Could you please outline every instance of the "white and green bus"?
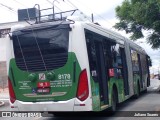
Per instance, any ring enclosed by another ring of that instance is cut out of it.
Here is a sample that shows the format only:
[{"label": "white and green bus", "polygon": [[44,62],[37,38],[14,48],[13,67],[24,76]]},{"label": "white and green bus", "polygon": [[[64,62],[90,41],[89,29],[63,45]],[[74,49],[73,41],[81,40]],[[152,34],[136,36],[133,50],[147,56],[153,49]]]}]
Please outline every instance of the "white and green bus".
[{"label": "white and green bus", "polygon": [[47,111],[54,112],[71,111],[69,112],[78,111],[102,111],[111,108],[114,112],[116,109],[116,105],[134,96],[138,97],[142,91],[146,91],[148,86],[150,85],[149,68],[150,63],[148,54],[141,47],[117,33],[104,28],[96,24],[77,20],[74,20],[73,16],[70,20],[54,21],[35,24],[25,27],[18,28],[13,30],[7,45],[8,50],[7,54],[8,76],[8,82],[11,108],[15,111],[41,111],[39,112]]}]

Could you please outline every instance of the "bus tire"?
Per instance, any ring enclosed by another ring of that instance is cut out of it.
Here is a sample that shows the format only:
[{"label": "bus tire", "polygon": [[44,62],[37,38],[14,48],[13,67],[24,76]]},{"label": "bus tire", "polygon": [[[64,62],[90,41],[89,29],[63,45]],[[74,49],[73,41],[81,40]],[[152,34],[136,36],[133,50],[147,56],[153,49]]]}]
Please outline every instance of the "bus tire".
[{"label": "bus tire", "polygon": [[143,93],[147,93],[147,87],[143,92]]},{"label": "bus tire", "polygon": [[117,101],[118,103],[117,99],[118,101],[117,91],[115,87],[114,87],[112,92],[111,105],[111,112],[115,112],[117,108]]},{"label": "bus tire", "polygon": [[52,113],[54,117],[66,117],[71,115],[71,113],[69,111],[68,113],[64,112],[55,112],[53,113]]},{"label": "bus tire", "polygon": [[57,113],[52,113],[54,117],[59,117],[63,116],[62,113],[59,113],[55,112]]}]

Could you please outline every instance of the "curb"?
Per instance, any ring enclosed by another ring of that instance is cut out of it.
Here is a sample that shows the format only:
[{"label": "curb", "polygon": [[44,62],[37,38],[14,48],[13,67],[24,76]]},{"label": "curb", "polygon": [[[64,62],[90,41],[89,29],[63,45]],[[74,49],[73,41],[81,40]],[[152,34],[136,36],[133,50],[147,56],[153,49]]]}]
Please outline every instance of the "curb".
[{"label": "curb", "polygon": [[2,101],[0,101],[0,107],[4,105],[4,102]]}]

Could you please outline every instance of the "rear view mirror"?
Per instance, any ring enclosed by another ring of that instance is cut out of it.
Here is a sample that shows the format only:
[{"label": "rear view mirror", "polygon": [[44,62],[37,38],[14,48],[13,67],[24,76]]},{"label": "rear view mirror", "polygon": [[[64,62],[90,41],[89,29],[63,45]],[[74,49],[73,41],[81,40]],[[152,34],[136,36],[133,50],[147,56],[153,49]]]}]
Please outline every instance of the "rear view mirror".
[{"label": "rear view mirror", "polygon": [[148,56],[147,55],[148,65],[149,66],[151,67],[152,65],[152,61],[150,57]]}]

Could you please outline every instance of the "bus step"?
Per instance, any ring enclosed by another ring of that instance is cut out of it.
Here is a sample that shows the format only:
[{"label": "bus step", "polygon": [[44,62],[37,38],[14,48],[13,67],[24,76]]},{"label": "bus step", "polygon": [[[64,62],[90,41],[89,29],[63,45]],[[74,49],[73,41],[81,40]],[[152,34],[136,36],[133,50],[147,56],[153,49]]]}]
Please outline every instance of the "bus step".
[{"label": "bus step", "polygon": [[101,105],[101,109],[105,109],[109,106],[107,105],[103,105],[102,107]]}]

